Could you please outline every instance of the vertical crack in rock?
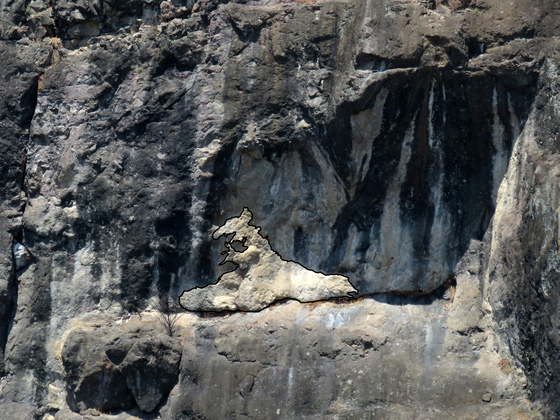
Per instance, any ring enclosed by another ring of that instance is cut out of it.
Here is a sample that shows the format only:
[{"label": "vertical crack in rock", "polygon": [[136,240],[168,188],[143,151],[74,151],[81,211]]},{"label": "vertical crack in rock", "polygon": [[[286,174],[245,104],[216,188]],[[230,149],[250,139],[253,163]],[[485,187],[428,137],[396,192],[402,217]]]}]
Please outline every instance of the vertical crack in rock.
[{"label": "vertical crack in rock", "polygon": [[[48,380],[49,370],[47,366],[48,360],[47,338],[48,330],[47,326],[50,320],[51,312],[51,294],[50,285],[52,273],[38,273],[34,270],[25,269],[29,262],[30,256],[25,256],[26,261],[18,262],[18,258],[25,258],[22,256],[18,256],[14,251],[14,266],[17,275],[14,281],[14,285],[16,296],[13,313],[14,319],[17,315],[20,294],[30,295],[33,305],[28,307],[32,310],[26,316],[26,321],[30,323],[29,328],[33,333],[34,340],[20,343],[22,352],[33,356],[34,362],[33,366],[23,365],[32,372],[34,379],[34,401],[39,405],[44,405],[48,394]],[[31,129],[37,108],[39,91],[39,83],[44,74],[44,70],[36,78],[29,92],[29,106],[30,112],[28,125],[28,135],[24,148],[24,154],[22,160],[20,185],[23,203],[21,207],[21,214],[25,212],[29,196],[27,186],[27,166],[28,154],[31,142]],[[25,228],[21,229],[19,244],[26,253],[26,246],[27,241]],[[50,55],[52,60],[55,55]]]},{"label": "vertical crack in rock", "polygon": [[5,375],[5,354],[8,337],[12,328],[14,318],[17,307],[17,280],[14,267],[14,258],[12,253],[12,266],[9,273],[7,286],[5,290],[2,290],[0,305],[1,310],[0,315],[0,377]]},{"label": "vertical crack in rock", "polygon": [[31,124],[34,117],[37,103],[39,80],[42,74],[36,74],[33,78],[30,85],[21,96],[19,103],[21,110],[19,125],[26,135],[22,147],[22,156],[21,165],[15,175],[14,187],[16,195],[11,201],[15,208],[5,232],[1,235],[6,236],[5,245],[5,252],[9,252],[10,265],[6,288],[2,292],[0,307],[0,358],[0,374],[4,374],[4,364],[8,340],[13,327],[18,308],[19,285],[17,271],[28,264],[29,256],[24,246],[23,230],[21,226],[21,217],[24,213],[27,202],[27,196],[25,190],[25,185],[27,165],[27,151],[30,138]]},{"label": "vertical crack in rock", "polygon": [[11,267],[7,290],[9,300],[6,311],[10,316],[5,324],[6,330],[0,338],[2,347],[6,357],[6,371],[9,375],[9,381],[22,384],[14,389],[20,389],[26,394],[25,399],[12,394],[14,388],[9,387],[4,399],[22,403],[21,409],[25,411],[33,404],[43,407],[48,388],[47,378],[48,374],[46,341],[47,331],[46,325],[50,317],[50,275],[43,273],[37,273],[34,266],[28,266],[34,261],[27,249],[30,232],[26,231],[22,224],[23,215],[26,209],[28,197],[27,188],[27,162],[31,137],[31,127],[34,120],[37,107],[40,79],[45,71],[36,71],[31,77],[30,83],[21,96],[19,103],[21,111],[19,124],[24,135],[21,144],[21,161],[13,180],[15,194],[9,203],[13,213],[9,220],[8,232],[10,236],[10,253]]},{"label": "vertical crack in rock", "polygon": [[[24,214],[29,196],[26,185],[28,156],[29,146],[31,142],[31,126],[36,113],[39,91],[39,83],[44,74],[44,71],[37,76],[27,94],[28,98],[26,102],[28,102],[27,107],[30,109],[29,118],[25,125],[27,132],[27,137],[23,147],[23,153],[19,176],[19,183],[20,195],[23,194],[20,210],[21,214]],[[21,242],[23,241],[22,230],[21,230],[14,235],[15,239]]]},{"label": "vertical crack in rock", "polygon": [[46,276],[38,275],[36,279],[33,265],[29,267],[30,259],[28,239],[23,227],[23,216],[27,203],[27,159],[32,124],[35,119],[38,99],[40,78],[52,60],[52,49],[45,43],[0,41],[0,54],[3,64],[0,70],[0,148],[1,163],[0,206],[0,250],[0,348],[2,355],[3,390],[0,396],[1,404],[13,407],[13,413],[3,411],[6,418],[31,418],[37,407],[44,406],[44,395],[48,387],[46,370],[47,358],[45,321],[50,317],[49,305],[41,305],[45,300],[50,301],[50,288],[36,287]]}]

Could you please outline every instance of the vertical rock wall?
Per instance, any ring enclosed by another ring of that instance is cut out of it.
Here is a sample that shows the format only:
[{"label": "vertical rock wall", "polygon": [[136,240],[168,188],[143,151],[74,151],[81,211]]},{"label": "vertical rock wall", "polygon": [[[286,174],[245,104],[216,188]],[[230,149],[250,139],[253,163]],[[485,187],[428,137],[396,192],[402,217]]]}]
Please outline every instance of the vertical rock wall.
[{"label": "vertical rock wall", "polygon": [[[0,147],[2,158],[0,192],[0,346],[5,364],[2,386],[3,403],[33,418],[65,409],[81,410],[72,401],[91,364],[71,361],[62,349],[78,340],[69,332],[77,328],[100,328],[151,308],[169,293],[175,299],[184,289],[206,285],[218,279],[221,244],[210,239],[212,230],[248,206],[276,252],[313,270],[346,275],[363,295],[390,293],[442,296],[441,285],[467,271],[481,290],[475,308],[462,314],[465,326],[448,333],[474,341],[482,331],[493,364],[504,349],[493,345],[493,325],[477,322],[493,311],[498,328],[527,374],[534,398],[554,401],[556,369],[555,295],[557,256],[556,148],[557,4],[537,1],[297,1],[233,2],[205,1],[1,2]],[[474,240],[485,240],[481,269],[471,270],[457,267]],[[189,368],[184,364],[171,413],[186,413],[179,390],[190,389]],[[108,375],[126,369],[85,346],[81,354],[106,363]],[[424,316],[445,320],[439,300]],[[332,391],[342,402],[332,413],[339,413],[350,396]],[[12,250],[18,243],[26,254],[18,264]],[[130,402],[138,389],[120,384]],[[215,345],[211,334],[196,346]],[[414,401],[416,395],[412,400],[386,398],[387,404]],[[329,308],[319,325],[337,311]],[[471,323],[472,312],[481,316]]]},{"label": "vertical rock wall", "polygon": [[556,293],[560,270],[558,234],[558,153],[557,146],[558,136],[555,121],[558,117],[558,61],[556,57],[552,57],[544,63],[541,79],[542,86],[525,129],[516,145],[507,175],[499,190],[498,204],[491,231],[487,238],[488,250],[486,276],[487,286],[498,324],[521,363],[527,368],[533,397],[545,400],[550,406],[551,413],[557,412],[559,408],[556,397],[558,360],[557,307]]}]

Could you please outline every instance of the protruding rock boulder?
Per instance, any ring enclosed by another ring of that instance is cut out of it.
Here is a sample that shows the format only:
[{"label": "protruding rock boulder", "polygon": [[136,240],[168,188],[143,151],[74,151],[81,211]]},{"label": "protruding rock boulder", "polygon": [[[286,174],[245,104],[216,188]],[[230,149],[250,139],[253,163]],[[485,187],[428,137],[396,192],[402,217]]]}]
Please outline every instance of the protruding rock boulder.
[{"label": "protruding rock boulder", "polygon": [[223,264],[230,262],[237,266],[234,270],[223,274],[217,283],[203,288],[197,288],[184,292],[180,299],[181,305],[188,310],[199,311],[218,311],[229,310],[258,311],[276,301],[288,298],[304,302],[316,301],[339,297],[349,297],[357,291],[346,277],[338,275],[327,275],[307,269],[296,262],[283,260],[279,254],[272,249],[268,240],[260,234],[260,228],[250,224],[253,216],[248,208],[244,208],[240,215],[229,219],[213,233],[214,240],[224,236],[228,237]]},{"label": "protruding rock boulder", "polygon": [[179,362],[181,358],[181,345],[177,339],[163,335],[142,338],[135,343],[120,366],[121,372],[125,375],[127,384],[138,406],[142,411],[151,412],[164,400],[178,380],[179,368]]},{"label": "protruding rock boulder", "polygon": [[62,352],[62,360],[67,377],[68,404],[73,411],[84,412],[91,409],[106,411],[117,409],[134,409],[136,405],[142,412],[152,412],[165,400],[178,379],[181,354],[181,344],[177,338],[159,334],[152,323],[135,320],[122,325],[117,324],[110,326],[88,325],[81,326],[72,331],[64,344]]}]

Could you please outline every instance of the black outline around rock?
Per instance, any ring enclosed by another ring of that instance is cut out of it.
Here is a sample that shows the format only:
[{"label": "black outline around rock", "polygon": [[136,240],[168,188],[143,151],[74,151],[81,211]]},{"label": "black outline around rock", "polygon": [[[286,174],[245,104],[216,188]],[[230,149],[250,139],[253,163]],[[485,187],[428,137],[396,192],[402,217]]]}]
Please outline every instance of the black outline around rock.
[{"label": "black outline around rock", "polygon": [[[270,249],[281,261],[296,264],[308,271],[327,276],[335,275],[344,277],[356,292],[350,292],[345,296],[336,296],[326,299],[319,299],[311,301],[301,301],[295,298],[283,298],[275,300],[266,306],[258,310],[246,310],[242,309],[230,310],[225,309],[219,310],[191,310],[184,307],[181,303],[181,299],[185,293],[198,289],[204,289],[210,286],[217,285],[222,279],[224,275],[235,271],[239,268],[239,264],[237,264],[232,261],[226,261],[227,255],[219,265],[229,262],[235,265],[235,268],[221,274],[215,283],[211,283],[205,286],[196,286],[190,289],[183,291],[179,297],[179,305],[184,309],[190,312],[205,312],[209,313],[214,312],[259,312],[278,302],[288,300],[293,300],[302,303],[325,302],[334,299],[353,299],[359,294],[359,290],[354,285],[347,276],[336,274],[326,274],[306,267],[297,261],[284,259],[272,246],[268,237],[261,234],[261,227],[252,223],[254,215],[248,207],[244,207],[240,214],[226,219],[223,224],[216,229],[212,234],[212,239],[217,240],[224,236],[233,235],[231,239],[230,243],[234,241],[237,234],[235,231],[229,234],[222,234],[217,237],[214,235],[230,220],[241,217],[246,210],[251,216],[248,225],[257,229],[258,235],[266,241]],[[238,241],[245,246],[246,238]],[[229,253],[227,250],[221,253],[221,255]]]}]

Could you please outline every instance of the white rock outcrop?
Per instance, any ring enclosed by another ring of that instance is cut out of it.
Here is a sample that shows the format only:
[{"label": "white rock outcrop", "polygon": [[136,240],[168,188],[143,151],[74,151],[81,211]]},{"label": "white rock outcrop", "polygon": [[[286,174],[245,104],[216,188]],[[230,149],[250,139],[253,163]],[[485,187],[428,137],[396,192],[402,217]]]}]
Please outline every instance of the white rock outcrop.
[{"label": "white rock outcrop", "polygon": [[31,257],[27,249],[19,242],[13,245],[14,264],[16,269],[18,270],[27,266],[28,266],[31,260]]},{"label": "white rock outcrop", "polygon": [[223,274],[215,284],[200,288],[195,288],[184,292],[179,301],[186,310],[201,311],[218,311],[229,310],[258,311],[276,301],[288,298],[304,302],[318,301],[338,297],[351,297],[357,291],[346,277],[339,275],[327,275],[307,269],[296,262],[283,260],[279,254],[272,249],[268,240],[260,234],[260,227],[249,224],[254,216],[247,207],[240,215],[229,219],[212,234],[215,240],[223,236],[227,237],[225,257],[221,264],[232,262],[237,266],[234,270]]}]

